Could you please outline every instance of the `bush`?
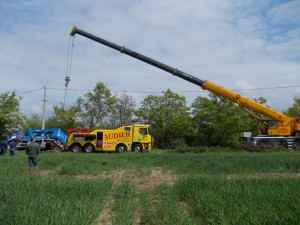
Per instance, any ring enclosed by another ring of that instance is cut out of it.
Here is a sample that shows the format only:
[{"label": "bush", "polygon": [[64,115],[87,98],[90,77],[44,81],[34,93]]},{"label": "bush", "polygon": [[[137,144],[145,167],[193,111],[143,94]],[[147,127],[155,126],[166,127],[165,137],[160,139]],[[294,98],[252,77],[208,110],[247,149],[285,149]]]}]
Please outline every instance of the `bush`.
[{"label": "bush", "polygon": [[195,153],[212,152],[228,152],[237,151],[237,149],[228,147],[216,146],[199,146],[195,147],[191,147],[177,148],[176,151],[182,153],[186,153],[191,152]]}]

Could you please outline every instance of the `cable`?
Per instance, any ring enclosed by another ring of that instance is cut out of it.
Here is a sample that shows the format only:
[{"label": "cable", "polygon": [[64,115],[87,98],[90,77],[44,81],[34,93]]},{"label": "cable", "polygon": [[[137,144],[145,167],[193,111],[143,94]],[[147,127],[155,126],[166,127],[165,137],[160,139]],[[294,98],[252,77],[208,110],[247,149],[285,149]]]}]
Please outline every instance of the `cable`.
[{"label": "cable", "polygon": [[[296,85],[294,86],[290,86],[272,87],[268,87],[244,89],[233,89],[230,91],[251,91],[262,90],[266,89],[267,90],[292,88],[300,88],[300,86],[296,86]],[[162,93],[165,91],[129,91],[131,90],[115,91],[111,90],[111,92],[115,92],[120,93],[124,92],[133,93]],[[198,91],[175,91],[173,92],[184,93],[195,93],[208,92],[205,90],[200,90]],[[83,92],[93,91],[94,90],[82,89],[68,89],[68,91]],[[29,93],[43,89],[44,88],[38,88],[40,89],[29,90],[31,91],[26,91],[19,93],[15,94],[17,95],[21,95]],[[50,90],[54,90],[65,91],[65,89],[61,88],[57,88],[51,87],[46,89]]]},{"label": "cable", "polygon": [[69,61],[70,49],[71,39],[71,35],[69,38],[68,51],[67,58],[66,73],[66,77],[68,75]]},{"label": "cable", "polygon": [[[63,108],[64,108],[66,96],[68,85],[70,81],[71,70],[72,62],[73,51],[74,43],[74,37],[70,36],[69,41],[68,51],[67,64],[66,72],[65,83],[65,91],[63,104]],[[72,39],[71,53],[71,57],[70,54],[70,46],[71,40]]]},{"label": "cable", "polygon": [[237,89],[231,91],[234,91],[249,90],[256,90],[271,89],[278,89],[293,88],[299,88],[300,86],[284,86],[280,87],[268,87],[256,88],[250,89],[252,88],[248,89]]},{"label": "cable", "polygon": [[36,89],[29,91],[18,93],[16,93],[17,96],[20,95],[29,93],[43,89],[44,88],[38,88],[40,89]]}]

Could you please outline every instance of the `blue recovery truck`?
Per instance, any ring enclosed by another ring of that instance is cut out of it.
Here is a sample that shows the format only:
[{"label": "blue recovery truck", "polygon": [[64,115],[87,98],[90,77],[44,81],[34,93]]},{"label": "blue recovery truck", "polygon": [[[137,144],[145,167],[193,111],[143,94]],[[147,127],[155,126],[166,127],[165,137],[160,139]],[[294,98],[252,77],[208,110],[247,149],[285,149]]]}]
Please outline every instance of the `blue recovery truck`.
[{"label": "blue recovery truck", "polygon": [[14,140],[18,141],[20,134],[22,134],[22,131],[19,129],[14,129],[16,130],[12,130],[10,133],[10,136],[8,137],[6,141],[9,142],[12,140]]},{"label": "blue recovery truck", "polygon": [[31,139],[31,138],[33,135],[32,129],[28,127],[26,131],[22,131],[21,129],[17,129],[13,130],[10,132],[10,136],[7,139],[8,144],[10,141],[14,139],[17,143],[16,149],[20,150],[21,149],[25,149],[25,148],[27,144]]},{"label": "blue recovery truck", "polygon": [[67,135],[64,131],[59,128],[36,129],[27,128],[27,131],[15,130],[11,132],[10,140],[11,139],[15,139],[17,140],[17,144],[16,149],[20,150],[25,149],[28,143],[29,141],[30,143],[31,138],[34,138],[36,142],[40,145],[42,151],[43,150],[47,150],[62,151],[66,142]]}]

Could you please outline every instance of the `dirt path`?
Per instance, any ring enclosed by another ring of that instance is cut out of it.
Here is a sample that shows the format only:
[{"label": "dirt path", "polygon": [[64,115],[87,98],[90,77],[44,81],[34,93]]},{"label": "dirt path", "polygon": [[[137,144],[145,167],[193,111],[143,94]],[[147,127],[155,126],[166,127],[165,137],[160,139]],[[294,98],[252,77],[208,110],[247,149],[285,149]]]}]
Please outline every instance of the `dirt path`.
[{"label": "dirt path", "polygon": [[109,173],[104,173],[96,175],[79,175],[75,177],[78,179],[103,179],[107,178],[112,180],[113,182],[113,186],[117,186],[126,181],[133,183],[137,186],[137,190],[139,191],[146,190],[151,190],[163,183],[165,183],[169,185],[173,185],[178,178],[180,176],[176,175],[172,175],[169,171],[165,172],[159,169],[155,169],[151,171],[149,175],[141,176],[139,176],[125,170],[111,172]]}]

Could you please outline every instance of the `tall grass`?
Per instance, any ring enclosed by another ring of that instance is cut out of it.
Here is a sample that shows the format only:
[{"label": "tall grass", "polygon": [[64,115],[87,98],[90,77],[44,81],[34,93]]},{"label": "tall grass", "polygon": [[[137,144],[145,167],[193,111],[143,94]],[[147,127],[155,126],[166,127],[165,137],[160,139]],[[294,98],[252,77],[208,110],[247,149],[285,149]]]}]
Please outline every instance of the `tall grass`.
[{"label": "tall grass", "polygon": [[94,219],[101,209],[102,203],[111,187],[111,181],[107,180],[95,181],[82,181],[66,179],[67,180],[57,179],[47,179],[47,178],[34,175],[27,175],[22,178],[1,180],[0,193],[1,204],[0,207],[1,212],[0,217],[1,224],[29,224],[33,225],[48,224],[90,224]]},{"label": "tall grass", "polygon": [[[97,153],[95,154],[83,154],[63,153],[59,154],[53,153],[43,153],[39,158],[41,168],[45,170],[51,170],[52,173],[63,175],[96,174],[106,171],[106,172],[118,170],[131,170],[142,174],[146,171],[150,170],[154,167],[158,167],[164,170],[170,170],[178,174],[201,174],[222,175],[231,174],[264,173],[296,173],[300,172],[300,152],[255,153],[242,152],[240,153],[231,152],[221,153],[200,153],[202,154],[188,153],[183,154],[177,153],[170,153],[159,151],[154,151],[153,153],[147,154],[136,154],[132,153],[118,154]],[[23,165],[27,165],[24,160]]]},{"label": "tall grass", "polygon": [[196,217],[194,217],[185,212],[186,210],[183,204],[180,203],[179,198],[174,189],[165,184],[162,184],[155,189],[153,193],[149,194],[143,192],[140,196],[143,202],[143,206],[139,209],[142,216],[141,218],[142,224],[172,224],[176,225],[187,224],[191,225],[194,224],[200,224]]},{"label": "tall grass", "polygon": [[138,205],[137,207],[136,196],[136,186],[129,182],[125,182],[120,185],[114,190],[114,209],[115,213],[112,218],[112,221],[114,225],[129,225],[134,224],[134,221],[138,219],[137,211]]},{"label": "tall grass", "polygon": [[187,202],[192,208],[192,213],[203,220],[203,224],[280,224],[299,224],[300,220],[300,179],[271,178],[263,179],[233,179],[204,177],[190,177],[177,182],[174,188],[182,202]]},{"label": "tall grass", "polygon": [[[149,154],[137,154],[133,153],[117,154],[104,154],[41,153],[39,157],[39,174],[28,174],[27,167],[27,158],[24,152],[17,152],[16,158],[0,157],[0,224],[94,224],[96,219],[105,209],[103,204],[112,198],[110,209],[112,224],[259,224],[300,224],[300,180],[296,177],[300,170],[300,152],[253,153],[245,152],[235,153],[231,152],[207,153],[171,153],[163,151],[154,151]],[[150,174],[151,170],[166,172],[178,178],[174,185],[163,183],[157,187],[143,190],[138,189],[139,183],[129,179],[116,182],[110,177],[96,175],[124,171],[119,174],[132,174],[142,181],[143,177]]]}]

